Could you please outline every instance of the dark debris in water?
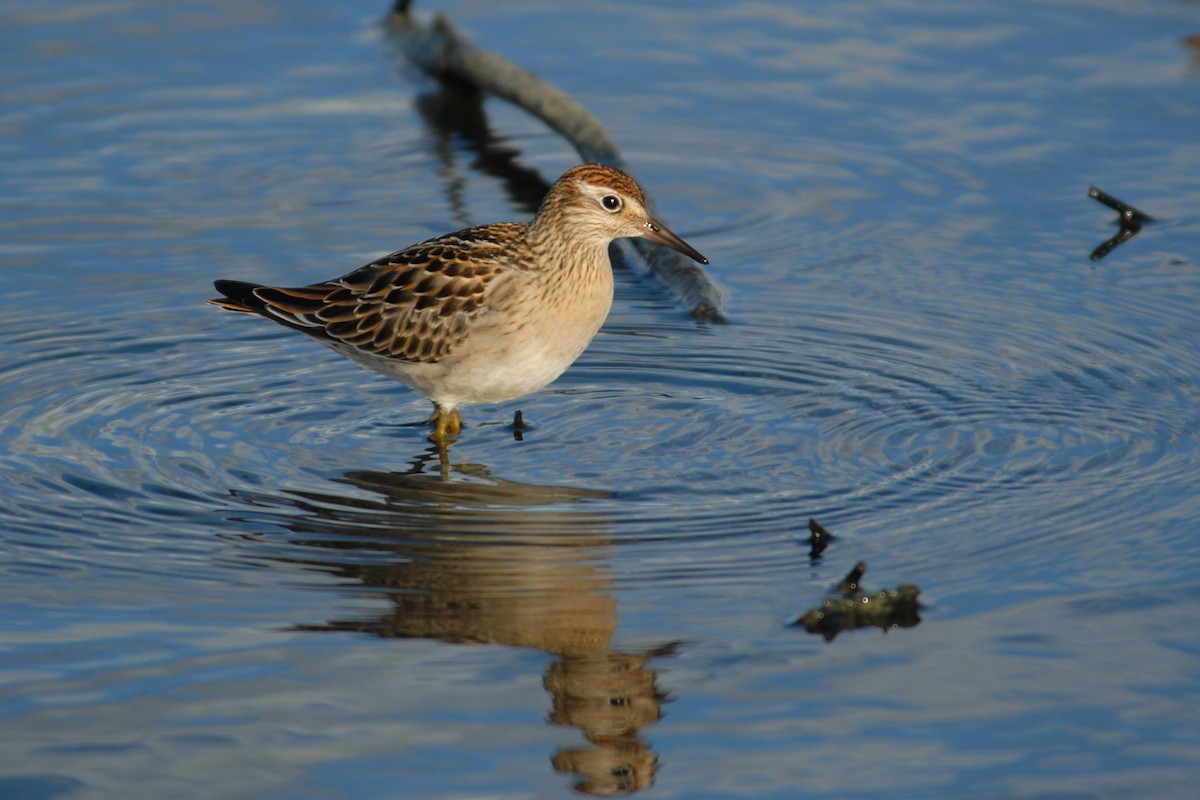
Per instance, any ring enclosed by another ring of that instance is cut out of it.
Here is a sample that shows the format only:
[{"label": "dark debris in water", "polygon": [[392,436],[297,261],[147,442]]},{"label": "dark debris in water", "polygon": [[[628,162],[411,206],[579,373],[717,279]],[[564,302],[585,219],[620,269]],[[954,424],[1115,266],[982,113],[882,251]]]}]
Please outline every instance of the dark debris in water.
[{"label": "dark debris in water", "polygon": [[825,599],[820,606],[801,615],[791,624],[796,627],[803,627],[810,633],[822,635],[828,641],[832,641],[841,631],[866,627],[876,627],[886,631],[895,627],[910,628],[919,624],[919,588],[912,584],[901,584],[896,587],[869,594],[861,587],[861,579],[866,570],[865,562],[858,562],[834,590],[834,596]]},{"label": "dark debris in water", "polygon": [[814,518],[810,518],[808,524],[810,535],[806,542],[810,545],[810,560],[816,561],[820,559],[829,542],[836,538]]},{"label": "dark debris in water", "polygon": [[1088,191],[1088,196],[1118,212],[1119,232],[1095,248],[1090,255],[1091,261],[1098,261],[1106,256],[1121,244],[1129,240],[1140,231],[1143,224],[1153,222],[1153,218],[1133,207],[1104,192],[1095,186],[1091,186]]}]

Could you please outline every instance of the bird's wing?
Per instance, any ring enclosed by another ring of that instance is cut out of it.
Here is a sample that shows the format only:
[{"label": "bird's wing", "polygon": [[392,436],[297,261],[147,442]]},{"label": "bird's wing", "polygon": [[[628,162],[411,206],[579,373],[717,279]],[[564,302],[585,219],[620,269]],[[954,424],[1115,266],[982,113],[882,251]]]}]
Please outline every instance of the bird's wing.
[{"label": "bird's wing", "polygon": [[491,283],[512,265],[506,241],[519,235],[522,225],[513,223],[464,230],[412,246],[379,259],[340,278],[297,288],[284,288],[218,280],[216,288],[228,297],[212,301],[231,310],[254,312],[321,339],[345,343],[366,353],[413,362],[435,362],[449,355],[468,332],[471,320],[482,312]]}]

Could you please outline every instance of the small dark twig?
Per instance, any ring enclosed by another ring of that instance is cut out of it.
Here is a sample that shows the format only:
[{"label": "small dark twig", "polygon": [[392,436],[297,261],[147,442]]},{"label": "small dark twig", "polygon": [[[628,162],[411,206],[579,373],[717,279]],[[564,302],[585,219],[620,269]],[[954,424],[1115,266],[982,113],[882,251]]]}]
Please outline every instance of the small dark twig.
[{"label": "small dark twig", "polygon": [[1129,240],[1140,231],[1143,224],[1153,222],[1154,218],[1104,192],[1095,186],[1091,186],[1088,191],[1088,196],[1119,213],[1118,221],[1119,227],[1118,233],[1108,239],[1095,248],[1090,255],[1091,261],[1098,261],[1106,256],[1121,244]]},{"label": "small dark twig", "polygon": [[810,535],[808,542],[810,545],[810,560],[816,561],[820,558],[830,542],[836,538],[815,519],[810,517],[808,524]]},{"label": "small dark twig", "polygon": [[1095,186],[1091,186],[1088,191],[1088,196],[1116,211],[1121,215],[1121,221],[1126,223],[1133,222],[1152,222],[1153,218],[1133,207],[1104,192]]}]

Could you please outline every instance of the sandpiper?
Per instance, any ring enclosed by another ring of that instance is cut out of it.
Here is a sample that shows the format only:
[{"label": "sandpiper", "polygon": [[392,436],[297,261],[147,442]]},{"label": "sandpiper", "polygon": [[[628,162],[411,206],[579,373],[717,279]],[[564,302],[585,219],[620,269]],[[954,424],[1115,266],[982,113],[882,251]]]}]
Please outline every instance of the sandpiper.
[{"label": "sandpiper", "polygon": [[307,334],[362,365],[392,377],[433,401],[431,440],[442,446],[461,431],[460,405],[506,401],[536,391],[562,374],[587,347],[608,315],[613,297],[613,278],[607,245],[618,237],[645,237],[707,265],[703,255],[646,213],[644,191],[627,174],[605,165],[587,164],[571,168],[549,190],[532,222],[496,223],[457,231],[401,249],[336,279],[291,289],[230,280],[216,280],[215,287],[225,296],[208,301],[226,309],[257,314]]}]

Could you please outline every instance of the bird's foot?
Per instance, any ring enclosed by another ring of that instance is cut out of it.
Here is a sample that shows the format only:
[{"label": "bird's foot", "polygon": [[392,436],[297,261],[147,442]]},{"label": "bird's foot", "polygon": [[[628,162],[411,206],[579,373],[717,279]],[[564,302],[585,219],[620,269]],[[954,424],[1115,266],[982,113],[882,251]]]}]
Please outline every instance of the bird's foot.
[{"label": "bird's foot", "polygon": [[460,415],[457,409],[446,410],[436,406],[434,413],[428,421],[434,424],[434,430],[428,437],[430,441],[443,446],[448,445],[454,438],[460,434],[462,425]]}]

